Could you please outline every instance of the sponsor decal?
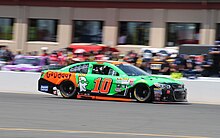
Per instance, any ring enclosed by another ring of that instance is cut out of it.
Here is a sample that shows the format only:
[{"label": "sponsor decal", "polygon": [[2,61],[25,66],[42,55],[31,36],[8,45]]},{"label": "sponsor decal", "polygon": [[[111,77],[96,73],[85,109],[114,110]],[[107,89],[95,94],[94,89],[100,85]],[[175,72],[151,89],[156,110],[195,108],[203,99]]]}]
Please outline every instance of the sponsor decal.
[{"label": "sponsor decal", "polygon": [[121,84],[129,84],[130,83],[130,79],[128,78],[116,78],[116,83]]},{"label": "sponsor decal", "polygon": [[130,85],[133,86],[134,84],[134,79],[130,79]]},{"label": "sponsor decal", "polygon": [[159,88],[154,88],[154,98],[156,101],[160,101],[161,96],[162,94],[162,90]]},{"label": "sponsor decal", "polygon": [[81,77],[85,77],[87,75],[85,74],[80,74],[77,76]]},{"label": "sponsor decal", "polygon": [[122,91],[127,89],[127,85],[121,84],[117,84],[116,87],[115,92],[122,92]]},{"label": "sponsor decal", "polygon": [[40,90],[42,91],[46,91],[46,93],[49,89],[49,86],[45,85],[41,85]]},{"label": "sponsor decal", "polygon": [[116,88],[115,91],[116,92],[121,92],[122,90],[120,88]]},{"label": "sponsor decal", "polygon": [[71,75],[71,73],[65,73],[51,72],[47,72],[46,74],[46,78],[55,78],[62,79],[60,78],[70,79]]},{"label": "sponsor decal", "polygon": [[70,72],[78,73],[81,72],[87,72],[89,65],[87,64],[83,64],[85,65],[81,65],[75,66],[69,69]]},{"label": "sponsor decal", "polygon": [[88,84],[88,83],[87,79],[83,76],[79,76],[79,84],[80,92],[85,92],[86,91],[86,87]]},{"label": "sponsor decal", "polygon": [[117,84],[115,91],[116,92],[121,92],[122,90],[121,89],[121,85],[119,84]]},{"label": "sponsor decal", "polygon": [[162,94],[162,90],[160,89],[154,89],[154,93],[157,93]]}]

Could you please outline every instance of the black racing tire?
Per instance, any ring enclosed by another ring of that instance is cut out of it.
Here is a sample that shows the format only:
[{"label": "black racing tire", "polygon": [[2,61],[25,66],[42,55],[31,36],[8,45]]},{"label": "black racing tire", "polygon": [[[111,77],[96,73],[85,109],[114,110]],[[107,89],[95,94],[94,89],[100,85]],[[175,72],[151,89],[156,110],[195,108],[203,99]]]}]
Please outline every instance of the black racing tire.
[{"label": "black racing tire", "polygon": [[153,96],[153,94],[149,86],[145,84],[140,83],[142,84],[137,84],[134,88],[133,95],[134,93],[134,98],[139,102],[143,102],[141,103],[145,102],[149,103],[152,102]]},{"label": "black racing tire", "polygon": [[64,98],[69,99],[77,98],[77,93],[76,88],[72,82],[70,81],[63,81],[60,85],[59,87],[60,91],[61,94]]}]

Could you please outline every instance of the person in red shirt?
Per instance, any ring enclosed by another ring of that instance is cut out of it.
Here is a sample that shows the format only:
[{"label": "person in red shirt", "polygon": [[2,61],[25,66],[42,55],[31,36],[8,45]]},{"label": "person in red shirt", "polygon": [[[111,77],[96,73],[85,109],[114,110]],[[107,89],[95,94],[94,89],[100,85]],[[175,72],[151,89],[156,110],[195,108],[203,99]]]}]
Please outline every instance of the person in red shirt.
[{"label": "person in red shirt", "polygon": [[42,52],[42,55],[40,56],[49,56],[48,52],[47,54],[48,48],[49,47],[43,47],[41,48]]}]

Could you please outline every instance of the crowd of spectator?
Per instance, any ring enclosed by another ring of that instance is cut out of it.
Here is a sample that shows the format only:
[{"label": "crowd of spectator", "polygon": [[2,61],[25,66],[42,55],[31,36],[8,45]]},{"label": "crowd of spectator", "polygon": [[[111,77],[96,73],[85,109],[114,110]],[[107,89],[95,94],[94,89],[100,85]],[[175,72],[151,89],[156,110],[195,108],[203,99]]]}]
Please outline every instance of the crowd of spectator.
[{"label": "crowd of spectator", "polygon": [[207,53],[208,54],[195,55],[179,54],[181,55],[175,54],[175,56],[172,56],[166,53],[167,54],[161,53],[154,53],[152,57],[146,57],[146,58],[142,55],[138,55],[137,53],[129,52],[126,56],[125,61],[129,62],[152,74],[171,75],[169,74],[176,73],[180,73],[185,77],[197,77],[201,76],[208,77],[220,77],[220,47],[216,46],[216,47],[210,49]]},{"label": "crowd of spectator", "polygon": [[4,46],[0,48],[0,60],[3,61],[7,61],[8,62],[13,60],[14,56],[14,55],[10,50],[8,47]]},{"label": "crowd of spectator", "polygon": [[15,54],[10,51],[8,47],[1,47],[0,52],[0,60],[9,63],[15,59],[25,55],[32,56],[47,56],[51,64],[58,64],[64,66],[78,62],[88,61],[103,60],[108,60],[125,61],[130,63],[152,74],[156,74],[169,75],[177,72],[183,74],[183,76],[188,77],[195,76],[193,77],[201,76],[205,76],[220,77],[219,70],[220,72],[220,47],[217,46],[209,50],[208,54],[198,55],[189,55],[183,54],[179,55],[177,54],[173,56],[167,53],[162,52],[157,53],[153,53],[152,56],[145,56],[142,52],[141,54],[130,50],[127,54],[120,54],[119,52],[103,51],[93,51],[87,52],[83,51],[75,53],[67,49],[62,49],[54,51],[48,54],[48,47],[41,47],[41,54],[35,51],[24,54],[20,51]]}]

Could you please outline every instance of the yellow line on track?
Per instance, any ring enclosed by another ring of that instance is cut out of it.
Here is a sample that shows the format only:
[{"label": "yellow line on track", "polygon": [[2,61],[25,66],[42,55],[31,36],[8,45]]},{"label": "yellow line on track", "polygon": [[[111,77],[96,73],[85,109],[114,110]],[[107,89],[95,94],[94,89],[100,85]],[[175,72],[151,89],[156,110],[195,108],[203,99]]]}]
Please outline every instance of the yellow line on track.
[{"label": "yellow line on track", "polygon": [[210,137],[196,136],[192,136],[176,135],[162,134],[158,134],[142,133],[134,133],[118,132],[109,132],[93,131],[85,131],[69,130],[58,130],[46,129],[42,129],[26,128],[0,128],[0,131],[19,131],[36,132],[49,132],[53,133],[51,132],[58,133],[67,133],[84,134],[92,134],[113,135],[120,135],[137,136],[143,136],[160,137],[177,138],[208,138]]}]

